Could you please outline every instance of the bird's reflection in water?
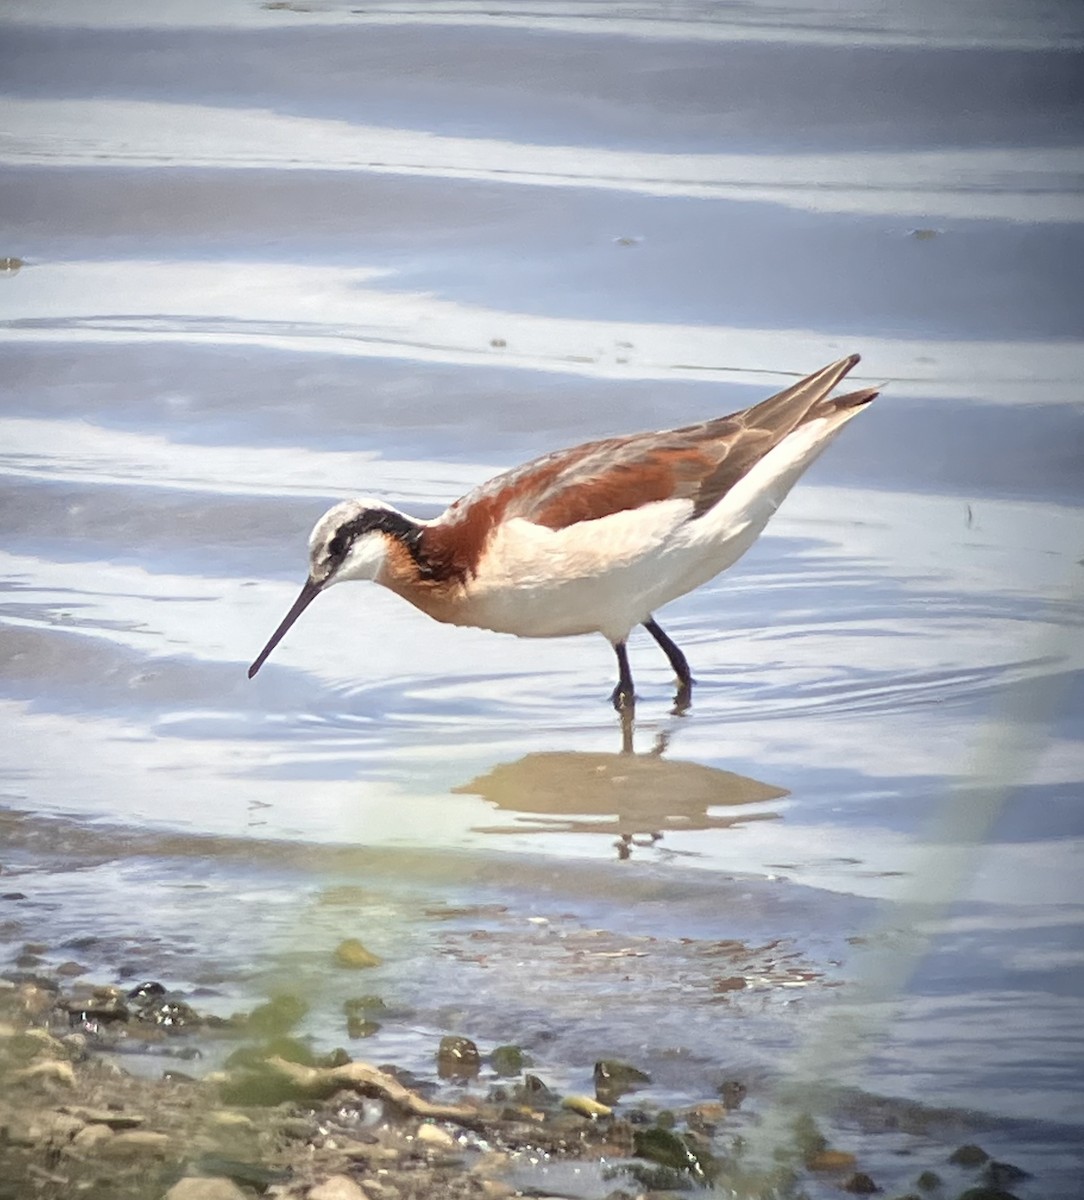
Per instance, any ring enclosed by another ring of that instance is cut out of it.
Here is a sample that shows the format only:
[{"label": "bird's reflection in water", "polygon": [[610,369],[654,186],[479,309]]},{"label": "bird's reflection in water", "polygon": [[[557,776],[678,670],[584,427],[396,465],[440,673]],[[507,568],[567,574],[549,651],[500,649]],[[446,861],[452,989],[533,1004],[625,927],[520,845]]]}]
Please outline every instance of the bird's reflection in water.
[{"label": "bird's reflection in water", "polygon": [[664,758],[670,740],[667,731],[657,735],[651,751],[636,755],[631,746],[631,730],[626,728],[620,753],[565,751],[533,752],[512,763],[498,765],[485,774],[453,789],[455,793],[478,795],[503,812],[516,815],[513,824],[476,827],[477,833],[510,834],[531,831],[614,834],[618,858],[629,858],[635,847],[656,847],[668,832],[722,829],[754,821],[778,819],[778,814],[770,811],[736,811],[787,796],[787,790],[727,771],[693,762]]}]

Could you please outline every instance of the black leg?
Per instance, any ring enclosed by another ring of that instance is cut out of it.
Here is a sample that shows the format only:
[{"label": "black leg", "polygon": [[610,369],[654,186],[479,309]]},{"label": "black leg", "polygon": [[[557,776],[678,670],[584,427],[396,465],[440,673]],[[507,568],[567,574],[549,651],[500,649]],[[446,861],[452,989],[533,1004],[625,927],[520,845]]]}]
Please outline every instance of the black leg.
[{"label": "black leg", "polygon": [[611,700],[614,707],[619,713],[631,712],[635,704],[634,686],[629,665],[626,646],[624,642],[614,643],[614,649],[617,656],[619,667],[619,681],[612,694]]},{"label": "black leg", "polygon": [[644,628],[650,633],[667,657],[677,677],[679,687],[675,696],[675,712],[680,712],[687,708],[691,701],[691,689],[693,681],[687,661],[683,653],[652,618],[644,623]]}]

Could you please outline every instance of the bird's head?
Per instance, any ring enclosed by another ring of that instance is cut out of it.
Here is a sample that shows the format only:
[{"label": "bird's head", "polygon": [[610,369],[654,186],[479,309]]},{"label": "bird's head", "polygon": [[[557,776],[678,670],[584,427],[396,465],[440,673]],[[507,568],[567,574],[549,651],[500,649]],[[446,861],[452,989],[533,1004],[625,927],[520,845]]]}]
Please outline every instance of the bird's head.
[{"label": "bird's head", "polygon": [[320,589],[347,580],[376,580],[386,559],[390,541],[409,542],[418,535],[419,524],[391,506],[370,498],[357,498],[344,501],[331,508],[316,522],[309,539],[309,580]]},{"label": "bird's head", "polygon": [[374,499],[356,498],[339,503],[327,511],[316,523],[309,538],[309,575],[297,599],[264,648],[248,670],[249,679],[253,677],[291,626],[316,596],[332,584],[349,580],[375,580],[386,560],[390,544],[393,540],[410,546],[419,534],[420,525],[392,507]]}]

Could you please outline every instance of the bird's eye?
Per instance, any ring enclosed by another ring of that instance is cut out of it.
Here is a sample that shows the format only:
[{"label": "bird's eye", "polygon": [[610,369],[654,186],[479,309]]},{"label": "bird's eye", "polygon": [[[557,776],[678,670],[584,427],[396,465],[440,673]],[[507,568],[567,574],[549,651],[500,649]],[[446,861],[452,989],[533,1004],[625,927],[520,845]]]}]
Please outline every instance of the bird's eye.
[{"label": "bird's eye", "polygon": [[331,560],[340,560],[345,556],[348,546],[348,539],[344,532],[339,531],[331,540],[328,545],[328,555]]}]

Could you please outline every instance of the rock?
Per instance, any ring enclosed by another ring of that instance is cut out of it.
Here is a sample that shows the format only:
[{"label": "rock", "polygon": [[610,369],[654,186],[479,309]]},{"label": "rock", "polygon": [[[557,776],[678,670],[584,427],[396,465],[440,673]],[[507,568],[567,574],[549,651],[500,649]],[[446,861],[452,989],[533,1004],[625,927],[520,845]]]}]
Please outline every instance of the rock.
[{"label": "rock", "polygon": [[253,1009],[248,1016],[246,1024],[249,1031],[264,1036],[269,1036],[285,1034],[300,1022],[309,1010],[309,1006],[303,999],[290,995],[279,995]]},{"label": "rock", "polygon": [[64,1035],[59,1041],[64,1048],[65,1054],[74,1061],[81,1061],[85,1059],[87,1054],[88,1039],[86,1034],[76,1032]]},{"label": "rock", "polygon": [[990,1156],[980,1147],[974,1144],[964,1144],[957,1148],[950,1156],[948,1161],[952,1164],[967,1167],[975,1167],[980,1166],[987,1162]]},{"label": "rock", "polygon": [[636,1130],[634,1134],[635,1155],[660,1165],[681,1171],[695,1171],[698,1166],[697,1159],[685,1142],[672,1132],[656,1126],[642,1130]]},{"label": "rock", "polygon": [[1030,1174],[1010,1163],[994,1160],[990,1160],[985,1167],[982,1174],[983,1181],[993,1187],[1005,1187],[1011,1184],[1018,1183],[1030,1178]]},{"label": "rock", "polygon": [[929,1170],[925,1170],[919,1174],[916,1180],[916,1185],[924,1191],[934,1190],[941,1186],[942,1181],[940,1176],[936,1172]]},{"label": "rock", "polygon": [[530,1103],[544,1103],[554,1100],[553,1094],[544,1082],[536,1075],[528,1073],[524,1077],[523,1082],[515,1090],[517,1096]]},{"label": "rock", "polygon": [[84,1122],[77,1117],[60,1110],[53,1113],[51,1120],[51,1132],[54,1140],[69,1141],[84,1128]]},{"label": "rock", "polygon": [[349,998],[343,1002],[343,1011],[347,1017],[358,1017],[373,1018],[381,1016],[387,1017],[390,1011],[386,1003],[380,996],[373,994],[364,994],[357,997]]},{"label": "rock", "polygon": [[622,1096],[650,1082],[650,1076],[632,1065],[615,1060],[600,1060],[595,1063],[593,1074],[596,1098],[604,1104],[612,1105]]},{"label": "rock", "polygon": [[51,1008],[56,998],[55,993],[45,988],[32,983],[28,983],[20,986],[17,990],[17,1001],[24,1014],[32,1019],[42,1016]]},{"label": "rock", "polygon": [[107,1124],[87,1124],[72,1139],[72,1146],[78,1149],[91,1151],[114,1136],[112,1131]]},{"label": "rock", "polygon": [[458,1147],[454,1137],[445,1130],[436,1125],[427,1123],[419,1126],[415,1134],[416,1140],[431,1148],[449,1151]]},{"label": "rock", "polygon": [[95,987],[88,999],[69,999],[66,1006],[73,1021],[89,1025],[128,1021],[131,1015],[123,992],[116,988]]},{"label": "rock", "polygon": [[381,958],[369,951],[356,937],[343,940],[336,949],[333,956],[335,965],[349,969],[362,969],[375,967],[381,964]]},{"label": "rock", "polygon": [[794,1141],[802,1157],[806,1161],[814,1155],[828,1148],[828,1143],[811,1116],[806,1113],[801,1113],[793,1122]]},{"label": "rock", "polygon": [[238,1159],[210,1151],[190,1160],[190,1167],[209,1177],[227,1178],[239,1187],[250,1188],[262,1196],[272,1187],[283,1183],[290,1172],[280,1169],[267,1167],[256,1161]]},{"label": "rock", "polygon": [[161,982],[150,980],[142,983],[128,990],[126,994],[128,999],[141,1002],[151,1000],[166,995],[167,989]]},{"label": "rock", "polygon": [[43,1137],[43,1132],[39,1125],[28,1122],[25,1118],[15,1113],[9,1123],[5,1121],[3,1135],[4,1143],[24,1148],[32,1147],[40,1142]]},{"label": "rock", "polygon": [[75,1077],[73,1068],[70,1062],[48,1059],[36,1063],[11,1073],[9,1078],[15,1081],[46,1081],[53,1082],[69,1087],[75,1087]]},{"label": "rock", "polygon": [[720,1124],[724,1121],[728,1114],[728,1110],[722,1102],[716,1101],[705,1101],[684,1110],[683,1115],[688,1126],[692,1130],[710,1135],[714,1133]]},{"label": "rock", "polygon": [[562,1101],[562,1107],[585,1117],[592,1119],[611,1116],[613,1111],[610,1107],[590,1097],[582,1095],[568,1095]]},{"label": "rock", "polygon": [[500,1180],[492,1179],[486,1179],[481,1182],[482,1195],[489,1200],[500,1200],[522,1194],[514,1187]]},{"label": "rock", "polygon": [[495,1179],[503,1175],[508,1171],[511,1157],[507,1151],[499,1150],[488,1150],[481,1153],[471,1164],[469,1168],[470,1174],[483,1179]]},{"label": "rock", "polygon": [[8,1061],[7,1065],[28,1064],[33,1060],[46,1058],[59,1059],[66,1058],[64,1046],[41,1028],[30,1028],[23,1030],[12,1029],[5,1051]]},{"label": "rock", "polygon": [[322,1183],[310,1189],[306,1194],[306,1200],[369,1200],[368,1194],[356,1181],[345,1175],[333,1175]]},{"label": "rock", "polygon": [[85,1107],[77,1106],[66,1106],[63,1110],[89,1125],[100,1125],[108,1127],[111,1131],[118,1131],[137,1128],[144,1123],[145,1118],[140,1115],[110,1110]]},{"label": "rock", "polygon": [[136,1014],[139,1020],[148,1024],[173,1029],[179,1029],[200,1023],[200,1019],[193,1008],[183,1000],[177,997],[168,995],[164,998],[158,997],[139,1005]]},{"label": "rock", "polygon": [[959,1196],[958,1200],[1019,1200],[1015,1195],[998,1187],[983,1185],[968,1189]]},{"label": "rock", "polygon": [[37,1041],[40,1047],[40,1052],[45,1053],[57,1058],[64,1057],[64,1045],[44,1029],[36,1028],[31,1028],[24,1031],[23,1037]]},{"label": "rock", "polygon": [[244,1114],[230,1109],[221,1109],[209,1113],[207,1117],[208,1122],[220,1128],[252,1128],[254,1123],[251,1118]]},{"label": "rock", "polygon": [[867,1173],[856,1172],[841,1184],[842,1190],[855,1195],[871,1195],[881,1190]]},{"label": "rock", "polygon": [[113,1135],[111,1139],[103,1144],[102,1149],[111,1157],[123,1158],[158,1157],[164,1156],[170,1148],[171,1140],[167,1134],[141,1130],[128,1130]]},{"label": "rock", "polygon": [[312,1137],[316,1127],[313,1121],[300,1117],[289,1117],[283,1121],[280,1127],[281,1131],[284,1136],[293,1140],[306,1141]]},{"label": "rock", "polygon": [[494,1048],[489,1057],[490,1066],[499,1077],[508,1078],[519,1076],[522,1072],[525,1065],[525,1057],[520,1047],[513,1045],[503,1045]]},{"label": "rock", "polygon": [[179,1180],[165,1193],[164,1200],[249,1200],[248,1196],[230,1178],[220,1177],[186,1177]]},{"label": "rock", "polygon": [[479,1074],[481,1062],[479,1052],[475,1043],[466,1037],[454,1036],[446,1036],[441,1039],[437,1054],[437,1063],[438,1075],[443,1079],[473,1079]]},{"label": "rock", "polygon": [[812,1171],[838,1171],[854,1167],[857,1157],[852,1153],[840,1150],[824,1149],[813,1154],[806,1159],[806,1166]]}]

